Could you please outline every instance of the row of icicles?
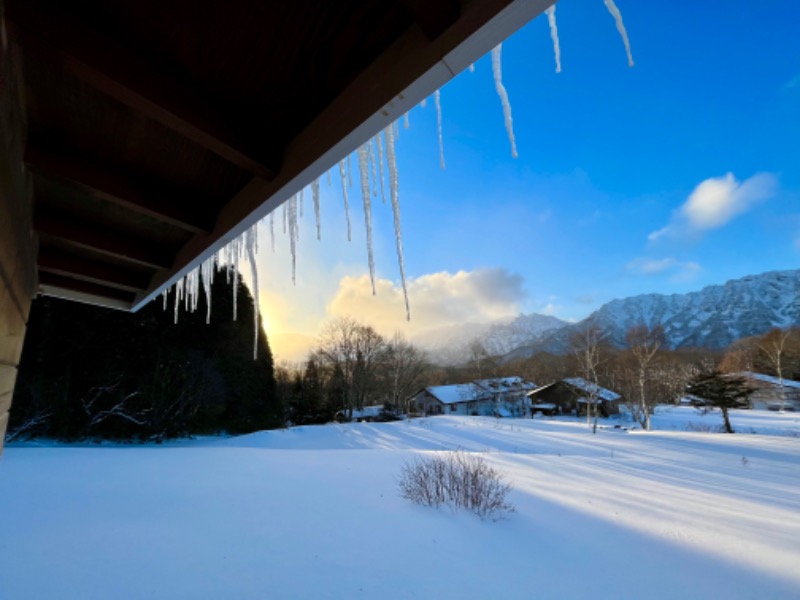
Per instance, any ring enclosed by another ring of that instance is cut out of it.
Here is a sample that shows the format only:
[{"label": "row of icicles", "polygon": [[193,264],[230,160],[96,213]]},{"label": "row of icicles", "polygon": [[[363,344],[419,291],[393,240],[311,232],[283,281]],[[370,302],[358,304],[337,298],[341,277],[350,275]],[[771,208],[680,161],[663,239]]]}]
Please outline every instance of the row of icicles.
[{"label": "row of icicles", "polygon": [[[397,255],[407,319],[411,320],[403,254],[399,198],[399,181],[395,146],[399,133],[399,122],[395,121],[356,150],[356,154],[365,222],[368,264],[373,294],[375,294],[375,270],[372,237],[372,198],[380,196],[384,205],[388,194],[393,214]],[[197,309],[201,284],[206,298],[207,313],[206,320],[210,322],[213,272],[225,269],[228,283],[233,283],[233,320],[237,319],[237,305],[240,259],[246,257],[251,269],[254,303],[254,359],[257,358],[260,311],[256,257],[258,250],[257,222],[188,273],[174,284],[174,316],[177,324],[180,304],[184,304],[185,310],[193,312]],[[283,232],[289,237],[292,266],[292,279],[294,284],[296,271],[296,252],[299,235],[299,219],[304,215],[304,188],[281,204]],[[501,43],[490,52],[494,82],[502,107],[505,124],[513,158],[518,156],[516,146],[510,100],[502,80]],[[352,188],[351,154],[338,163],[347,227],[347,239],[351,242],[351,227],[348,186]],[[634,66],[630,45],[620,11],[613,0],[604,0],[606,6],[613,17],[625,47],[629,66]],[[546,11],[553,46],[557,72],[561,72],[560,48],[556,18],[556,8],[553,4]],[[442,126],[441,93],[438,89],[433,94],[436,112],[440,167],[445,168]],[[320,203],[320,181],[318,177],[310,185],[316,224],[316,238],[321,240]],[[275,209],[268,215],[272,251],[275,247]],[[169,287],[162,292],[164,309],[167,308]],[[405,129],[410,126],[407,112],[403,117]],[[331,171],[327,170],[327,184],[331,185]],[[474,65],[470,65],[469,70],[474,73]]]}]

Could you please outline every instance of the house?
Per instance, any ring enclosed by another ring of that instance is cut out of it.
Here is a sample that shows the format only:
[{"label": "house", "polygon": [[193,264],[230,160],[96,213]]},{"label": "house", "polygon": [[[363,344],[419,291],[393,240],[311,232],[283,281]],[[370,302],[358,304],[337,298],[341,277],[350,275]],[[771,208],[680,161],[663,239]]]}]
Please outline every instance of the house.
[{"label": "house", "polygon": [[536,388],[535,384],[526,381],[520,377],[506,377],[478,380],[467,383],[427,387],[414,394],[410,400],[411,409],[419,414],[432,415],[443,414],[485,416],[522,417],[529,413],[529,403],[527,399],[527,392]]},{"label": "house", "polygon": [[606,417],[619,414],[619,405],[622,399],[619,394],[586,381],[582,378],[576,377],[562,380],[537,388],[527,393],[532,413],[540,412],[545,415],[571,414],[576,415],[586,414],[586,407],[590,397],[594,396],[598,405],[600,415]]},{"label": "house", "polygon": [[781,410],[790,411],[800,411],[800,382],[787,379],[781,380],[777,377],[759,373],[747,371],[735,374],[745,379],[747,386],[754,390],[749,399],[751,408],[755,409],[777,411]]}]

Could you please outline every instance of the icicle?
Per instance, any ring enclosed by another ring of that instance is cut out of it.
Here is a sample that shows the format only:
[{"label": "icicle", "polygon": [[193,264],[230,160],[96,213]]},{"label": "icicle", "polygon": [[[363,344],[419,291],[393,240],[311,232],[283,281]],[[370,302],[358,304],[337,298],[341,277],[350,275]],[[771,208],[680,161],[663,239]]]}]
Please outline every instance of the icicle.
[{"label": "icicle", "polygon": [[381,136],[381,131],[375,136],[373,137],[372,142],[376,147],[378,164],[379,179],[380,191],[383,205],[386,203],[386,198],[384,188],[384,182],[385,178],[384,171],[383,144]]},{"label": "icicle", "polygon": [[212,288],[214,264],[215,262],[215,254],[201,263],[201,272],[207,305],[207,324],[210,324],[211,310]]},{"label": "icicle", "polygon": [[361,182],[363,206],[364,210],[366,232],[367,244],[368,262],[373,295],[375,295],[375,274],[373,248],[371,208],[371,199],[369,185],[368,142],[357,149],[357,153],[359,170]]},{"label": "icicle", "polygon": [[327,180],[327,184],[330,188],[331,184],[331,173],[332,169],[328,169],[328,170],[326,173]]},{"label": "icicle", "polygon": [[513,159],[518,157],[514,133],[511,107],[508,95],[502,81],[502,66],[501,59],[502,43],[492,50],[492,64],[495,84],[497,92],[500,97],[504,116],[505,124],[511,146],[512,154]]},{"label": "icicle", "polygon": [[299,208],[299,217],[302,218],[304,213],[303,203],[304,197],[304,188],[302,188],[299,193],[299,198],[298,202]]},{"label": "icicle", "polygon": [[442,116],[440,94],[440,90],[437,89],[434,93],[434,98],[437,117],[437,125],[440,160],[440,166],[443,171],[445,168],[445,164],[443,146],[442,120]]},{"label": "icicle", "polygon": [[395,140],[394,135],[391,125],[384,130],[386,142],[387,161],[389,170],[390,191],[390,195],[393,212],[397,253],[403,291],[406,309],[407,320],[410,320],[410,309],[407,290],[402,244],[402,235],[400,219],[399,194],[399,186],[396,157],[394,144]]},{"label": "icicle", "polygon": [[556,7],[554,3],[545,11],[548,19],[551,37],[553,44],[556,67],[556,73],[561,73],[561,58],[560,47],[556,17]]},{"label": "icicle", "polygon": [[399,139],[400,135],[400,130],[399,126],[398,121],[394,121],[391,126],[393,131],[395,142]]},{"label": "icicle", "polygon": [[320,207],[320,185],[318,177],[312,183],[312,196],[313,200],[316,223],[317,240],[321,240],[321,230]]},{"label": "icicle", "polygon": [[469,71],[472,73],[476,72],[475,71],[475,67],[474,63],[473,63],[469,65]]},{"label": "icicle", "polygon": [[184,279],[182,278],[175,283],[174,311],[174,323],[177,324],[178,322],[178,316],[180,303],[182,299],[184,290]]},{"label": "icicle", "polygon": [[270,229],[271,243],[271,247],[273,254],[275,251],[275,242],[274,219],[274,209],[270,214]]},{"label": "icicle", "polygon": [[246,241],[246,247],[251,269],[251,273],[253,284],[253,292],[254,300],[253,304],[254,320],[254,336],[253,359],[256,360],[258,356],[259,320],[260,313],[259,300],[258,274],[255,256],[257,248],[256,229],[255,225],[247,232]]},{"label": "icicle", "polygon": [[409,129],[410,125],[409,114],[407,111],[404,115],[403,119],[404,125],[404,129]]},{"label": "icicle", "polygon": [[287,210],[287,206],[285,202],[282,206],[283,228],[283,233],[286,234],[287,232],[288,217]]},{"label": "icicle", "polygon": [[426,108],[427,102],[427,98],[423,98],[421,102],[420,101],[420,105],[423,109]]},{"label": "icicle", "polygon": [[293,285],[296,284],[296,252],[298,235],[297,224],[297,197],[295,194],[289,201],[289,228],[290,248],[292,260],[292,279]]},{"label": "icicle", "polygon": [[[239,248],[240,238],[238,238],[230,245],[232,246],[233,262],[233,321],[237,320],[237,315],[239,271],[239,257],[240,253]],[[229,269],[231,268],[229,263]]]},{"label": "icicle", "polygon": [[615,20],[616,26],[624,44],[628,60],[628,66],[633,68],[634,64],[632,56],[629,39],[623,21],[621,13],[613,0],[604,0],[607,8]]},{"label": "icicle", "polygon": [[349,189],[350,188],[352,188],[352,177],[351,160],[351,156],[349,153],[346,158],[347,181]]},{"label": "icicle", "polygon": [[369,167],[372,177],[371,176],[372,186],[372,195],[376,198],[378,193],[377,170],[372,140],[368,140],[364,145],[366,149],[368,158]]},{"label": "icicle", "polygon": [[347,180],[345,160],[339,161],[339,171],[342,185],[342,189],[344,202],[347,225],[347,233],[348,241],[351,241],[351,225],[349,207],[349,201],[347,187]]},{"label": "icicle", "polygon": [[168,294],[168,288],[162,292],[163,306],[163,310],[166,310],[167,306]]}]

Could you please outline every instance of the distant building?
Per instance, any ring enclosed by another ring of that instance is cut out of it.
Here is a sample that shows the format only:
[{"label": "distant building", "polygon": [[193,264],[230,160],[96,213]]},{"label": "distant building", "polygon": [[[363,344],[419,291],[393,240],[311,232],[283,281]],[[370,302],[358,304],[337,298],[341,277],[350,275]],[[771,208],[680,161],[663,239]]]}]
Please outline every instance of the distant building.
[{"label": "distant building", "polygon": [[412,396],[410,404],[412,411],[426,415],[450,414],[455,415],[522,417],[530,413],[527,392],[536,388],[535,384],[526,381],[520,377],[507,377],[480,380],[459,384],[426,387]]},{"label": "distant building", "polygon": [[527,394],[530,401],[530,408],[533,413],[539,412],[546,415],[556,415],[560,414],[575,415],[585,415],[590,398],[594,397],[598,407],[600,415],[606,417],[619,414],[619,407],[622,397],[617,393],[602,387],[592,384],[581,378],[576,377],[562,380],[534,389]]},{"label": "distant building", "polygon": [[751,408],[756,409],[776,411],[782,410],[791,411],[800,411],[800,382],[787,379],[780,380],[776,377],[759,373],[747,371],[735,374],[745,379],[747,386],[754,390],[749,399]]}]

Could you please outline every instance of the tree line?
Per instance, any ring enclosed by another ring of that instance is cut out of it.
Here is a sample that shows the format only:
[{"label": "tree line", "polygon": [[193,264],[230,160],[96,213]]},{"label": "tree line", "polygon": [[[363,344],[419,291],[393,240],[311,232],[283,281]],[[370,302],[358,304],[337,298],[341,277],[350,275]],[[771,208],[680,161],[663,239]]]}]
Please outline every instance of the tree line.
[{"label": "tree line", "polygon": [[[632,417],[645,429],[650,429],[650,418],[656,405],[674,403],[687,392],[688,386],[714,374],[728,374],[753,371],[790,379],[800,379],[800,328],[774,329],[762,335],[740,340],[726,350],[694,349],[669,349],[662,326],[649,327],[643,324],[629,328],[624,348],[614,347],[603,330],[591,322],[574,334],[562,354],[540,353],[530,358],[505,363],[490,355],[480,341],[474,340],[469,346],[469,360],[460,366],[436,366],[424,352],[397,334],[390,338],[348,316],[328,322],[306,360],[300,364],[283,364],[276,368],[276,379],[287,422],[295,424],[325,423],[335,419],[350,420],[354,411],[369,405],[383,404],[389,411],[408,412],[406,403],[414,392],[427,386],[458,383],[495,377],[520,376],[541,386],[569,377],[579,376],[596,386],[610,389],[622,395]],[[597,422],[597,398],[589,398],[587,420]],[[731,407],[739,405],[747,398],[740,394]]]},{"label": "tree line", "polygon": [[158,299],[134,314],[47,297],[40,297],[33,302],[10,415],[9,440],[42,436],[69,441],[90,438],[153,441],[202,433],[241,433],[281,426],[283,411],[276,392],[272,357],[266,336],[259,326],[258,359],[253,361],[253,297],[240,279],[238,286],[238,320],[232,320],[233,285],[223,272],[214,274],[213,316],[206,325],[206,298],[201,295],[196,312],[190,313],[179,307],[177,324],[171,298],[167,310]]}]

